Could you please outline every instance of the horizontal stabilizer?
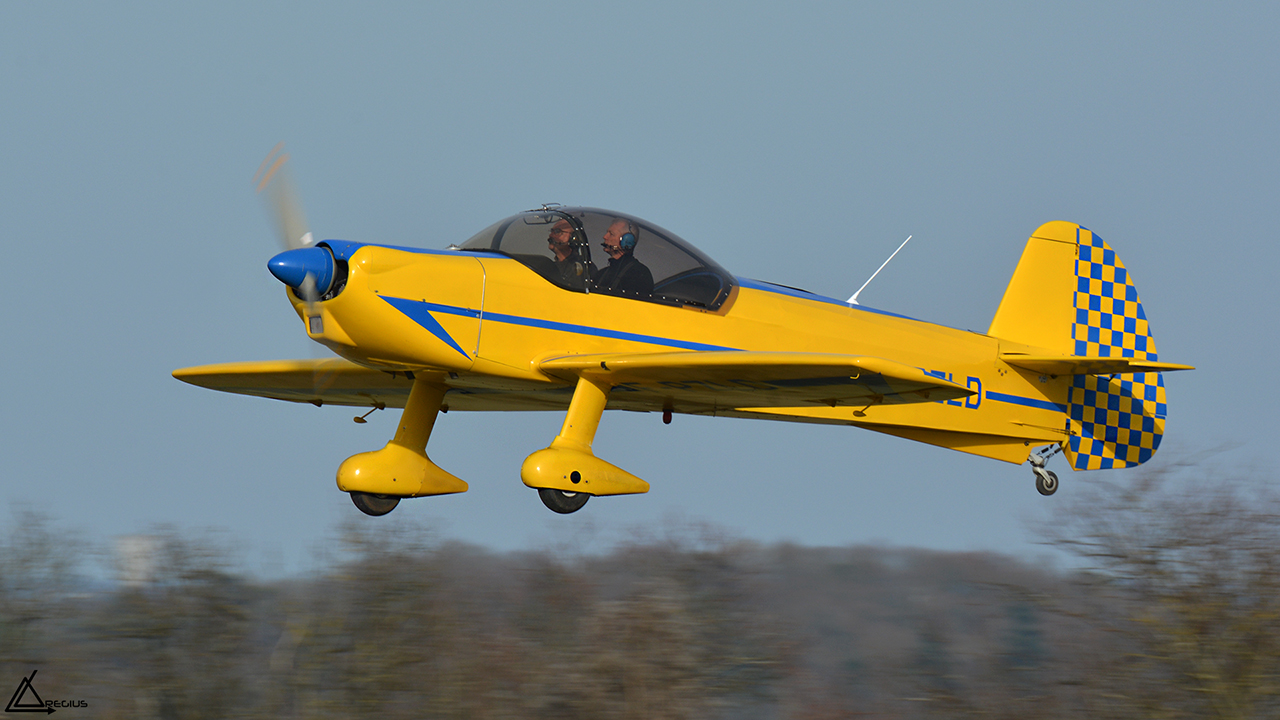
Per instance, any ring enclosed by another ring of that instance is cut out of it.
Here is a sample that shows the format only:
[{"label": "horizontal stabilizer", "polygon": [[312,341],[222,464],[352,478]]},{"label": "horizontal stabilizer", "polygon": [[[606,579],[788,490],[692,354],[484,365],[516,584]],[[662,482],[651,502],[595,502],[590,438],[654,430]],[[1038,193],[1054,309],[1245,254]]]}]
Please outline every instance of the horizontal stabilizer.
[{"label": "horizontal stabilizer", "polygon": [[1021,353],[1008,352],[1000,354],[1000,359],[1013,366],[1042,373],[1061,376],[1090,374],[1097,375],[1124,374],[1170,371],[1195,369],[1191,366],[1129,357],[1093,357],[1071,356],[1033,355]]},{"label": "horizontal stabilizer", "polygon": [[881,358],[835,354],[732,351],[710,351],[568,356],[545,361],[538,367],[549,375],[569,380],[585,374],[605,378],[627,390],[641,390],[690,399],[695,396],[720,407],[786,407],[814,403],[832,405],[858,405],[930,402],[961,398],[974,394],[974,390],[928,374],[921,369]]}]

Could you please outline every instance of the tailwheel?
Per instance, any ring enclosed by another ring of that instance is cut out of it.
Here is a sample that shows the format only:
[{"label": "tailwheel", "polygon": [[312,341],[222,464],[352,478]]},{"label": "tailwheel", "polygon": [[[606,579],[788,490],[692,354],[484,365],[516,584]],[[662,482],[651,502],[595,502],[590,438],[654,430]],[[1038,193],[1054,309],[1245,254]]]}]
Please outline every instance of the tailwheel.
[{"label": "tailwheel", "polygon": [[1039,468],[1033,468],[1036,477],[1035,483],[1037,491],[1044,496],[1049,496],[1054,494],[1058,488],[1058,479],[1056,475],[1053,471],[1046,470]]},{"label": "tailwheel", "polygon": [[538,488],[540,498],[546,507],[559,514],[571,514],[582,508],[589,501],[590,495],[583,493],[568,492],[560,490],[544,488]]},{"label": "tailwheel", "polygon": [[1047,447],[1035,453],[1031,454],[1028,458],[1035,476],[1035,483],[1037,491],[1043,496],[1053,495],[1058,489],[1059,482],[1056,474],[1045,467],[1048,459],[1062,450],[1061,444]]},{"label": "tailwheel", "polygon": [[377,517],[388,514],[398,506],[400,498],[396,496],[357,492],[349,492],[353,503],[359,510],[368,515]]}]

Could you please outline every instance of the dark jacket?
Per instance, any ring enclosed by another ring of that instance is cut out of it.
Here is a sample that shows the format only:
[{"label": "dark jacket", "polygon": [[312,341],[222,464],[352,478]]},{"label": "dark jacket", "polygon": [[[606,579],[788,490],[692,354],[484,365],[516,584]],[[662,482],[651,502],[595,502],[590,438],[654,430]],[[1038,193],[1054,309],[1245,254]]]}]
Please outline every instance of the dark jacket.
[{"label": "dark jacket", "polygon": [[600,273],[595,282],[595,291],[632,297],[649,298],[653,290],[653,279],[651,271],[642,263],[634,258],[634,254],[628,253],[616,260],[611,259],[608,266]]},{"label": "dark jacket", "polygon": [[563,260],[557,260],[555,263],[561,279],[566,287],[580,291],[585,288],[587,281],[593,279],[599,274],[593,263],[582,264],[572,255]]}]

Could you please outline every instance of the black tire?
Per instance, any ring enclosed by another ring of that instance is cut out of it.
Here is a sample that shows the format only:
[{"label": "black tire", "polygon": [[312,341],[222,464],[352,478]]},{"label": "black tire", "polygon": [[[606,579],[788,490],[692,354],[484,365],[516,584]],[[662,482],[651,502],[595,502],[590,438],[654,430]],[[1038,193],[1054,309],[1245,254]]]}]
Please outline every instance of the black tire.
[{"label": "black tire", "polygon": [[552,489],[540,488],[538,492],[541,500],[548,509],[560,514],[571,514],[582,508],[591,497],[585,493],[575,493]]},{"label": "black tire", "polygon": [[376,517],[388,514],[398,506],[400,498],[396,496],[383,495],[358,492],[350,492],[350,496],[354,505],[361,511],[367,515]]},{"label": "black tire", "polygon": [[1058,479],[1056,475],[1053,471],[1045,471],[1044,476],[1037,474],[1035,483],[1037,491],[1044,496],[1049,496],[1054,494],[1058,488]]}]

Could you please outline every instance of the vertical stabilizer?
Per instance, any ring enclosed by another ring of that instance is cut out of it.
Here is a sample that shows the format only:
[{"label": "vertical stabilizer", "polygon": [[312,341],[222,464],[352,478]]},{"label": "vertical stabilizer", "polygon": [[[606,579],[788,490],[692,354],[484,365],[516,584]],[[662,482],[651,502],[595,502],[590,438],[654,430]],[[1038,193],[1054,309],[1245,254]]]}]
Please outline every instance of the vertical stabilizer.
[{"label": "vertical stabilizer", "polygon": [[1073,351],[1071,328],[1075,319],[1074,294],[1077,288],[1076,268],[1079,225],[1057,221],[1041,225],[1028,241],[987,334],[1001,339],[1044,349],[1056,354],[1071,355]]},{"label": "vertical stabilizer", "polygon": [[[1129,273],[1114,252],[1102,239],[1084,227],[1064,222],[1051,222],[1040,227],[1030,238],[987,334],[1006,340],[1043,349],[1053,354],[1086,358],[1123,357],[1159,361],[1147,318]],[[1075,374],[1069,391],[1067,424],[1070,438],[1063,448],[1074,470],[1129,467],[1149,460],[1161,442],[1167,408],[1164,385],[1160,372],[1105,375]]]}]

